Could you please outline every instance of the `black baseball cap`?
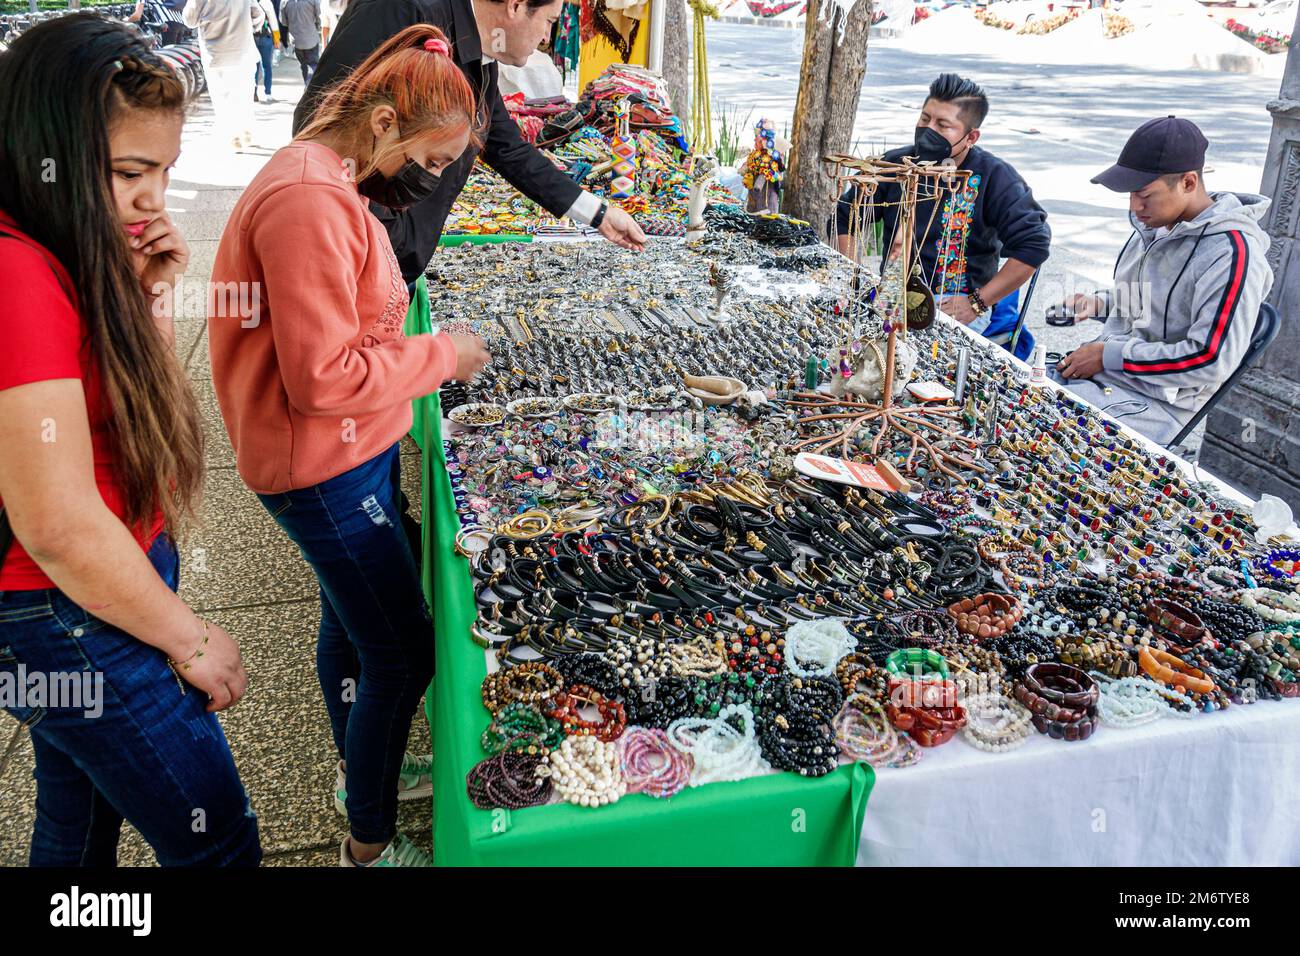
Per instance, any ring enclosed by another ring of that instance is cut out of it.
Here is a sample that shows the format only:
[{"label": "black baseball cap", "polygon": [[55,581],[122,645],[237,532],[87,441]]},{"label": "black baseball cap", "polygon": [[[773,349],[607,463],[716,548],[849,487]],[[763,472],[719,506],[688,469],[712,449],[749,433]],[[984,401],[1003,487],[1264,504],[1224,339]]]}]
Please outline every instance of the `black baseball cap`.
[{"label": "black baseball cap", "polygon": [[1149,121],[1140,127],[1130,136],[1116,163],[1092,179],[1092,183],[1100,184],[1116,192],[1133,192],[1142,189],[1162,175],[1199,170],[1203,167],[1208,142],[1197,126],[1190,121],[1172,115]]}]

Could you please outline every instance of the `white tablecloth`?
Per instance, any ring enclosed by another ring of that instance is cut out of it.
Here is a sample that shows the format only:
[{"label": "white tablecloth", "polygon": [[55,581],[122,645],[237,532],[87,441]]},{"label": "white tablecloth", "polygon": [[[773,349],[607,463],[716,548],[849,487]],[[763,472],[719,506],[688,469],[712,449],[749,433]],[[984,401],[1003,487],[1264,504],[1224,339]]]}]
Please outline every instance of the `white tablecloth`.
[{"label": "white tablecloth", "polygon": [[1119,866],[1300,865],[1300,700],[1264,701],[1186,720],[1168,718],[1135,730],[1101,726],[1091,740],[1076,744],[1035,735],[1020,749],[996,756],[969,745],[961,735],[925,754],[917,766],[895,770],[881,768],[869,799],[857,861],[860,866],[905,865]]}]

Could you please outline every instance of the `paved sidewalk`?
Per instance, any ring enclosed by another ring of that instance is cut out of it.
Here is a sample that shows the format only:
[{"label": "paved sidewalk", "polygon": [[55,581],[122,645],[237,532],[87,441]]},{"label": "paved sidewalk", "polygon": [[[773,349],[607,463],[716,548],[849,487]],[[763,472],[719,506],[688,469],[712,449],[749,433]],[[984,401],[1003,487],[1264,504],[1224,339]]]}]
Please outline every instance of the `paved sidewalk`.
[{"label": "paved sidewalk", "polygon": [[[251,685],[245,699],[221,719],[257,815],[267,865],[335,865],[346,824],[333,807],[334,758],[329,727],[315,673],[315,637],[319,614],[316,581],[298,552],[245,487],[234,468],[234,456],[220,417],[211,380],[204,314],[186,299],[186,312],[176,318],[177,349],[200,403],[205,424],[208,469],[202,523],[182,545],[181,594],[198,612],[226,628],[240,642]],[[256,141],[267,146],[238,157],[212,142],[210,103],[202,97],[186,122],[181,159],[173,172],[168,208],[193,250],[187,281],[205,290],[222,230],[241,191],[278,146],[289,141],[292,112],[303,87],[297,60],[290,57],[277,67],[272,91],[282,102],[257,105]],[[35,798],[31,745],[23,732],[0,780],[0,865],[25,865],[29,846]],[[399,828],[423,847],[430,850],[430,802],[425,800],[400,804]],[[123,865],[153,865],[153,853],[133,829],[126,827],[119,856]],[[419,452],[410,444],[403,449],[404,485],[419,513]],[[422,712],[414,716],[411,750],[429,753],[428,731]],[[0,718],[0,755],[10,742],[17,724],[6,715]],[[312,282],[311,262],[303,262],[301,281]]]}]

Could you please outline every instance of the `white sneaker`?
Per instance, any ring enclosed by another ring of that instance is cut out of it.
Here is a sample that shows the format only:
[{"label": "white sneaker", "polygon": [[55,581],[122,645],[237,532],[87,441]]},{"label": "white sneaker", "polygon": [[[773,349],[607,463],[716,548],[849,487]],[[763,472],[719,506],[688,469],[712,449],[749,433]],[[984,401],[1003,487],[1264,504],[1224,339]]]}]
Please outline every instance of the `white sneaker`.
[{"label": "white sneaker", "polygon": [[340,846],[340,866],[356,868],[383,867],[432,867],[432,858],[402,834],[398,833],[395,837],[376,859],[367,864],[359,864],[352,858],[349,847],[350,838],[345,837]]},{"label": "white sneaker", "polygon": [[[432,796],[431,755],[417,755],[407,752],[404,757],[398,781],[398,800],[402,802]],[[336,766],[336,785],[334,797],[335,808],[342,815],[346,816],[346,777],[342,760]]]}]

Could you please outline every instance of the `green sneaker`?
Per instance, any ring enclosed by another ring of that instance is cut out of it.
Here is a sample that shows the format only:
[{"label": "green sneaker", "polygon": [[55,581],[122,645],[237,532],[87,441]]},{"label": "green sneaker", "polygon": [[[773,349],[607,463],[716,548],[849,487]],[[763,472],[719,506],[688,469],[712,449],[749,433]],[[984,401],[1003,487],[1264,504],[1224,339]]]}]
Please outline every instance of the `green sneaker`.
[{"label": "green sneaker", "polygon": [[340,866],[358,868],[381,867],[432,867],[432,858],[403,835],[399,833],[373,862],[364,865],[356,863],[351,856],[349,846],[349,837],[342,841],[340,851]]},{"label": "green sneaker", "polygon": [[[417,755],[407,752],[404,757],[398,781],[398,801],[407,801],[432,796],[432,755]],[[336,786],[334,800],[336,810],[342,815],[346,816],[346,781],[342,760],[336,768]]]}]

